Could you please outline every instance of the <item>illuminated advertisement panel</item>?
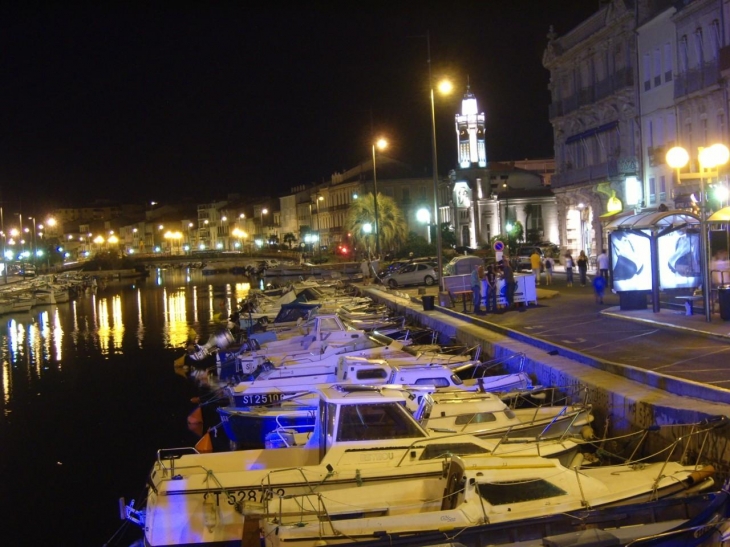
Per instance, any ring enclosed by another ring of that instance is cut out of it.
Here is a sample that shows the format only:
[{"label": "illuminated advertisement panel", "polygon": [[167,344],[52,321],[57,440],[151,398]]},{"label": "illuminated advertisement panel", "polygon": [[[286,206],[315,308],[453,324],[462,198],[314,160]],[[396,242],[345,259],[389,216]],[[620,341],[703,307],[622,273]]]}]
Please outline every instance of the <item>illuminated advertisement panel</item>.
[{"label": "illuminated advertisement panel", "polygon": [[651,261],[651,246],[648,232],[643,232],[647,235],[642,235],[636,232],[615,231],[610,234],[612,273],[614,288],[617,292],[642,290],[647,291],[651,290],[652,286]]},{"label": "illuminated advertisement panel", "polygon": [[701,284],[700,242],[699,235],[695,230],[679,229],[658,238],[659,277],[661,289],[687,288],[695,287]]}]

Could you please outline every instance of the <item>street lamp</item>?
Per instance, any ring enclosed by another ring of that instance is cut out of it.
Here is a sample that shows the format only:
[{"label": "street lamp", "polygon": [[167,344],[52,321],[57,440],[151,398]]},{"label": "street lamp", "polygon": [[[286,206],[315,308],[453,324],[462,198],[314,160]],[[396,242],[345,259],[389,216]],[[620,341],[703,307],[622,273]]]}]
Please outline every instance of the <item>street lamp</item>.
[{"label": "street lamp", "polygon": [[426,208],[422,208],[417,211],[416,215],[418,222],[426,225],[427,229],[427,240],[429,244],[431,243],[430,222],[431,218],[430,211]]},{"label": "street lamp", "polygon": [[[265,241],[266,239],[264,225],[264,215],[268,214],[268,209],[266,208],[262,208],[261,211],[261,218],[260,216],[261,222],[261,229],[262,239],[261,237],[262,242]],[[262,247],[263,247],[263,243],[262,243]]]},{"label": "street lamp", "polygon": [[[429,83],[430,91],[431,113],[432,133],[431,137],[432,143],[432,161],[433,181],[434,203],[434,220],[436,227],[436,237],[438,274],[440,290],[443,290],[443,269],[442,238],[439,214],[438,191],[438,169],[437,152],[436,131],[435,108],[434,92],[430,44],[430,34],[426,33],[427,43]],[[450,81],[444,80],[439,85],[439,90],[444,94],[450,93],[452,87]]]},{"label": "street lamp", "polygon": [[709,240],[707,226],[707,198],[705,190],[705,177],[718,177],[717,167],[726,164],[730,158],[730,152],[726,146],[721,144],[715,144],[709,147],[698,147],[699,173],[689,173],[682,175],[679,170],[686,166],[689,160],[689,153],[683,147],[674,147],[669,150],[666,155],[667,164],[672,168],[677,170],[677,180],[680,184],[682,179],[699,178],[700,184],[700,237],[701,269],[705,317],[707,322],[711,322],[709,251]]},{"label": "street lamp", "polygon": [[322,258],[321,245],[321,231],[319,202],[324,200],[324,197],[318,194],[316,198],[317,220],[317,239],[318,243],[319,255],[320,263]]},{"label": "street lamp", "polygon": [[380,138],[372,144],[373,175],[374,203],[374,214],[375,218],[374,225],[375,231],[376,255],[380,258],[380,226],[378,210],[377,170],[376,157],[376,147],[380,150],[384,150],[388,145],[387,141],[383,138]]},{"label": "street lamp", "polygon": [[367,243],[367,247],[368,255],[370,254],[370,246],[369,237],[368,237],[372,232],[372,225],[369,223],[364,223],[362,226],[362,231],[364,235],[365,233],[364,239],[365,239]]}]

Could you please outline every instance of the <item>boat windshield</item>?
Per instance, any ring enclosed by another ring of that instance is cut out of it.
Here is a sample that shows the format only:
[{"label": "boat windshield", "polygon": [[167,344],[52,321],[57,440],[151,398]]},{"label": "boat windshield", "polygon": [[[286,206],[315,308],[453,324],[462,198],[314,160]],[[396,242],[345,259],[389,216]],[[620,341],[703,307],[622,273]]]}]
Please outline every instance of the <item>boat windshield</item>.
[{"label": "boat windshield", "polygon": [[343,405],[340,410],[337,438],[338,442],[373,440],[385,440],[407,438],[421,438],[426,437],[425,432],[421,429],[402,405],[396,402],[380,403],[375,404],[371,402],[366,404],[359,404]]}]

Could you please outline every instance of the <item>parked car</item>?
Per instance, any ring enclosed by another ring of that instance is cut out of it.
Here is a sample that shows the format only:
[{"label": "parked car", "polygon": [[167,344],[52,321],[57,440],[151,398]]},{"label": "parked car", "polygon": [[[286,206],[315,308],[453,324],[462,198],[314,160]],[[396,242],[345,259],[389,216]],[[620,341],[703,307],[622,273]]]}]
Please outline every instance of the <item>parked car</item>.
[{"label": "parked car", "polygon": [[484,261],[481,257],[475,256],[455,256],[449,263],[444,266],[444,275],[447,276],[455,275],[470,274],[474,268],[474,266],[484,265]]},{"label": "parked car", "polygon": [[518,248],[515,259],[516,261],[516,267],[518,271],[523,270],[532,270],[531,259],[532,254],[536,251],[540,257],[541,261],[545,259],[545,254],[542,248],[538,246],[533,245],[529,246],[523,246]]},{"label": "parked car", "polygon": [[382,283],[392,288],[401,286],[423,284],[430,286],[436,283],[439,278],[434,264],[420,262],[422,263],[410,263],[403,266],[397,271],[386,274],[382,279]]}]

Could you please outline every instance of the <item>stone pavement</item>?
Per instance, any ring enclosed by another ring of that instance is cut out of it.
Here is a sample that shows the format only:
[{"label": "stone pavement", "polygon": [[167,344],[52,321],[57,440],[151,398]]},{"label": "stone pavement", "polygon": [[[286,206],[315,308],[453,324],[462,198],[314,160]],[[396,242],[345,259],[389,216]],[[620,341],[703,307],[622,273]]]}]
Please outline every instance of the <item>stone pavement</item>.
[{"label": "stone pavement", "polygon": [[[618,295],[606,292],[603,304],[596,303],[590,280],[582,287],[576,275],[573,286],[568,287],[563,272],[556,272],[551,285],[545,287],[544,280],[537,290],[538,304],[498,313],[476,316],[472,313],[464,314],[461,300],[451,309],[437,307],[436,311],[449,315],[451,319],[476,326],[528,343],[549,352],[557,352],[574,360],[675,394],[691,396],[730,405],[730,322],[723,321],[718,313],[713,313],[711,322],[706,322],[702,311],[688,317],[683,308],[663,308],[657,314],[650,308],[638,310],[620,310]],[[422,295],[434,296],[438,307],[438,286],[401,288],[394,292],[409,297],[416,309],[421,308],[419,300]]]}]

